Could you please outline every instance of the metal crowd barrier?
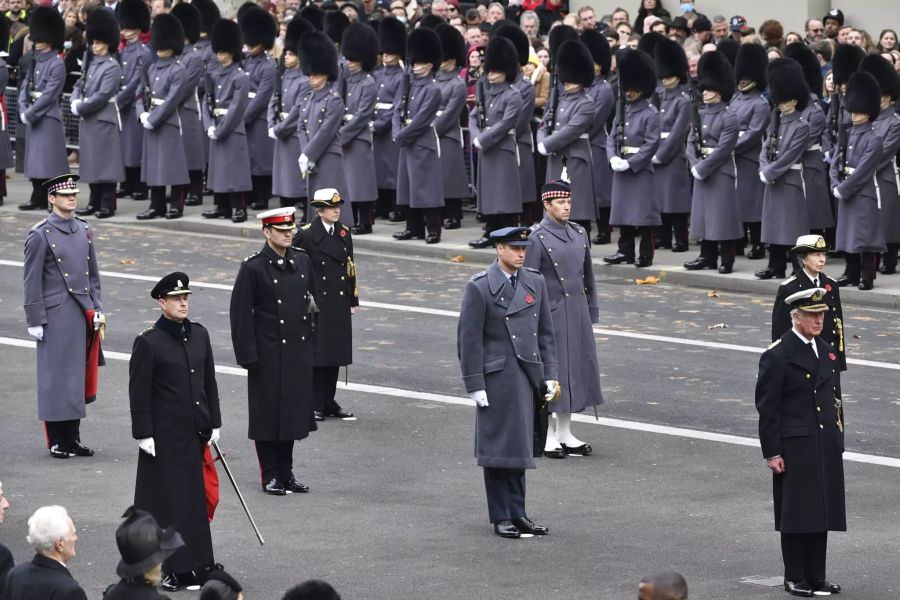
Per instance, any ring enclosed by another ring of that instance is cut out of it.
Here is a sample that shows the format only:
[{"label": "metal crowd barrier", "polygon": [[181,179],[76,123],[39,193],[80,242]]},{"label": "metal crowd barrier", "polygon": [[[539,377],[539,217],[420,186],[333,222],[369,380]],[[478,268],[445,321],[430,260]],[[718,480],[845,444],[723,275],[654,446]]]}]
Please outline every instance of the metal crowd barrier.
[{"label": "metal crowd barrier", "polygon": [[[70,94],[63,94],[61,101],[61,108],[63,120],[66,143],[67,149],[77,149],[79,146],[79,118],[71,113],[70,106]],[[11,138],[16,138],[18,129],[21,125],[22,129],[20,137],[24,137],[24,125],[19,121],[18,112],[18,89],[14,87],[6,87],[4,91],[4,97],[6,106],[8,121],[8,130]]]}]

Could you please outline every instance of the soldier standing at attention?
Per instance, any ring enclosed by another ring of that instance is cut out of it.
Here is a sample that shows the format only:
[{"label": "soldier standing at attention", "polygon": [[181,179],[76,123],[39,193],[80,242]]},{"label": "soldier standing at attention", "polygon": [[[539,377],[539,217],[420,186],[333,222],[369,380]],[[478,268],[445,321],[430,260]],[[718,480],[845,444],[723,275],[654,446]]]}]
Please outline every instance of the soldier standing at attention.
[{"label": "soldier standing at attention", "polygon": [[547,535],[548,528],[534,524],[527,516],[525,505],[525,469],[535,469],[534,457],[540,455],[542,449],[534,447],[542,404],[558,395],[556,348],[548,291],[543,277],[538,271],[524,266],[529,229],[511,227],[492,232],[490,236],[496,243],[497,260],[488,269],[477,274],[466,284],[457,330],[457,350],[465,388],[476,408],[475,425],[475,455],[479,466],[483,467],[489,517],[496,535],[505,538],[519,538],[522,534]]},{"label": "soldier standing at attention", "polygon": [[[14,168],[15,162],[8,128],[9,124],[7,116],[3,114],[0,118],[0,206],[2,206],[4,199],[8,194],[6,182],[6,170]],[[10,24],[9,19],[4,16],[0,21],[0,51],[8,52]],[[0,56],[0,89],[5,89],[9,79],[8,65],[4,59]]]},{"label": "soldier standing at attention", "polygon": [[392,16],[381,20],[378,27],[379,47],[383,64],[372,73],[376,81],[377,90],[373,128],[373,145],[378,192],[378,200],[376,204],[376,217],[389,218],[391,222],[399,222],[403,220],[396,206],[397,171],[399,160],[399,149],[392,136],[395,91],[401,88],[404,70],[400,62],[406,59],[406,25]]},{"label": "soldier standing at attention", "polygon": [[[200,38],[196,45],[197,50],[204,62],[204,69],[198,89],[198,95],[200,100],[202,141],[203,147],[203,171],[208,171],[210,140],[205,133],[203,109],[206,96],[206,87],[210,80],[207,76],[219,68],[219,64],[211,45],[211,33],[213,27],[220,17],[220,10],[213,0],[192,0],[190,4],[198,9],[201,15]],[[205,188],[198,199],[186,199],[186,205],[190,206],[202,204],[202,193],[209,193]]]}]

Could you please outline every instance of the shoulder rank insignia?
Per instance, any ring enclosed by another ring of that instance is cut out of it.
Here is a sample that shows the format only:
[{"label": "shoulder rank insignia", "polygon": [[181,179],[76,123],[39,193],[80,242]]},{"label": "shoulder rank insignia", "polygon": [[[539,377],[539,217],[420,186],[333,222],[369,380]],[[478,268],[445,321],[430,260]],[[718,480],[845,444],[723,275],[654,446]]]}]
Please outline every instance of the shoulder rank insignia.
[{"label": "shoulder rank insignia", "polygon": [[140,335],[144,335],[156,329],[156,327],[155,326],[152,326],[148,327],[141,332]]},{"label": "shoulder rank insignia", "polygon": [[311,227],[312,223],[308,223],[302,226],[301,225],[301,230],[307,230]]},{"label": "shoulder rank insignia", "polygon": [[792,275],[792,276],[783,281],[780,285],[785,285],[797,279],[796,275]]},{"label": "shoulder rank insignia", "polygon": [[541,274],[539,270],[531,267],[525,266],[524,269],[533,273],[540,274]]},{"label": "shoulder rank insignia", "polygon": [[488,272],[484,271],[481,271],[472,276],[471,280],[474,281],[482,278],[486,276]]},{"label": "shoulder rank insignia", "polygon": [[771,349],[775,347],[782,342],[781,337],[770,344],[767,349]]},{"label": "shoulder rank insignia", "polygon": [[261,252],[256,252],[244,258],[243,261],[246,262],[255,257],[261,254],[259,253]]},{"label": "shoulder rank insignia", "polygon": [[34,230],[38,229],[47,223],[47,219],[45,218],[38,222],[30,228],[32,229],[30,230]]}]

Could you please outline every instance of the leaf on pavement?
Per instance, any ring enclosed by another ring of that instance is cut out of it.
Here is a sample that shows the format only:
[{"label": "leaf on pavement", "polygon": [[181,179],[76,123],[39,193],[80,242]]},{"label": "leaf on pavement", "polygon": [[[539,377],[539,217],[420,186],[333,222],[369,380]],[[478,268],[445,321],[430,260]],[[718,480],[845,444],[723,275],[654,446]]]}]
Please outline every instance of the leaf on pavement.
[{"label": "leaf on pavement", "polygon": [[134,259],[125,258],[120,260],[120,264],[125,265],[132,265],[136,263],[136,260]]},{"label": "leaf on pavement", "polygon": [[636,278],[634,282],[638,285],[653,284],[659,284],[660,278],[654,275],[649,275],[645,278]]},{"label": "leaf on pavement", "polygon": [[719,294],[717,290],[713,289],[707,293],[708,298],[719,298]]},{"label": "leaf on pavement", "polygon": [[449,259],[451,263],[452,262],[457,263],[461,263],[465,262],[465,257],[461,255],[457,255]]},{"label": "leaf on pavement", "polygon": [[723,322],[722,322],[711,325],[707,325],[707,329],[722,329],[729,328],[727,324]]}]

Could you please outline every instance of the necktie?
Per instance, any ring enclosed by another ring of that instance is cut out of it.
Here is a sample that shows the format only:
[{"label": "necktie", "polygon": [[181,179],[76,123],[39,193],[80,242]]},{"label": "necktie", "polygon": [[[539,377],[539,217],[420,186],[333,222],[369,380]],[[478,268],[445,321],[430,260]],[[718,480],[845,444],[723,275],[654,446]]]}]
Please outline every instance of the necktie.
[{"label": "necktie", "polygon": [[818,356],[816,350],[815,351],[814,341],[808,343],[809,350],[811,351],[817,360],[818,360]]},{"label": "necktie", "polygon": [[333,236],[334,227],[333,226],[329,226],[328,230],[328,234],[329,236]]},{"label": "necktie", "polygon": [[513,288],[516,289],[517,285],[517,275],[512,275],[510,278],[510,282]]},{"label": "necktie", "polygon": [[814,281],[814,287],[817,288],[819,287],[819,281],[817,277]]}]

